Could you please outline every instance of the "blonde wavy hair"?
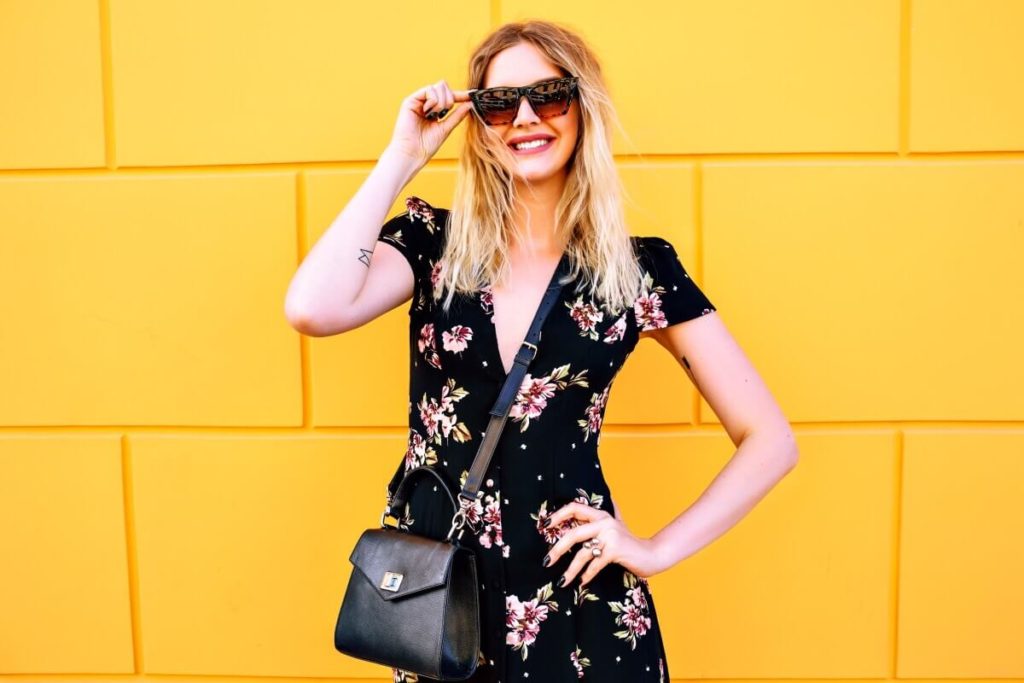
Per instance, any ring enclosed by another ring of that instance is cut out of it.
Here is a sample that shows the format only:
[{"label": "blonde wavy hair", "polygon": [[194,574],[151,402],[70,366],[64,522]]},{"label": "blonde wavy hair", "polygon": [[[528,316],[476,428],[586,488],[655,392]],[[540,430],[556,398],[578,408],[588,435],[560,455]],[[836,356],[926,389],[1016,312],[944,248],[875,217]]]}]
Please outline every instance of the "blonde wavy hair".
[{"label": "blonde wavy hair", "polygon": [[[577,280],[576,293],[584,289],[596,304],[614,316],[633,303],[640,292],[642,274],[626,224],[622,199],[624,193],[611,150],[612,125],[622,131],[596,56],[579,36],[564,26],[549,21],[531,20],[506,24],[491,32],[473,52],[469,62],[467,88],[482,88],[487,67],[496,53],[522,42],[532,44],[565,74],[578,77],[579,129],[575,147],[567,162],[567,182],[555,212],[556,242],[566,241],[570,267],[569,280]],[[507,272],[510,235],[522,237],[513,220],[517,189],[511,171],[517,160],[501,137],[471,113],[468,118],[464,144],[459,157],[456,181],[438,283],[433,295],[436,301],[447,290],[443,307],[447,310],[456,291],[471,294],[492,283],[502,281]]]}]

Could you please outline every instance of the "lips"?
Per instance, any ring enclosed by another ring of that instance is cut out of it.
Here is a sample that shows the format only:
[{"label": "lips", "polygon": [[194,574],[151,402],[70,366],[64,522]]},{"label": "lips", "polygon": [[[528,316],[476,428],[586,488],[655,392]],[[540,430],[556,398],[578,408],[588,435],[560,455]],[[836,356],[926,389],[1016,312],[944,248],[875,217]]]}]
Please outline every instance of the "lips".
[{"label": "lips", "polygon": [[543,134],[531,134],[533,135],[519,136],[508,141],[508,145],[513,148],[516,144],[538,140],[553,140],[554,136]]}]

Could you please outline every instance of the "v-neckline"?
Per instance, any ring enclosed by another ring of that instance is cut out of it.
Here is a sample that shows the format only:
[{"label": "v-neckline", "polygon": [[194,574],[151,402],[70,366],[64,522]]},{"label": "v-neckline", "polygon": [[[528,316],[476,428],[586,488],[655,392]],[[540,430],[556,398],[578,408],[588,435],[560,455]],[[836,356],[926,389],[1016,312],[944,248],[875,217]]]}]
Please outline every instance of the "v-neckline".
[{"label": "v-neckline", "polygon": [[[497,311],[496,300],[493,295],[493,287],[490,288],[491,294],[491,311],[488,317],[491,343],[492,355],[497,361],[503,377],[507,377],[515,361],[515,355],[519,350],[529,330],[540,303],[543,299],[544,294],[562,271],[562,266],[568,257],[568,253],[566,249],[556,264],[555,268],[534,307],[523,339],[516,346],[513,356],[510,360],[508,369],[505,368],[505,363],[501,353],[501,347],[495,318]],[[547,318],[541,324],[541,333],[547,323]]]}]

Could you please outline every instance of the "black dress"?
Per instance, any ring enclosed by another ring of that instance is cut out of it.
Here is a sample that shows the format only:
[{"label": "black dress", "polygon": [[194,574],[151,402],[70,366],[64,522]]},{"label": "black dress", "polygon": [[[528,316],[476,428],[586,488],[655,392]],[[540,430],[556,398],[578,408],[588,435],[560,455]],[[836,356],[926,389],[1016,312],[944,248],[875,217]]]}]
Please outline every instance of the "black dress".
[{"label": "black dress", "polygon": [[[580,546],[573,547],[548,568],[541,563],[549,548],[576,520],[548,530],[540,526],[546,516],[573,499],[615,514],[598,456],[601,426],[612,381],[639,340],[640,331],[676,324],[717,310],[687,274],[672,245],[660,237],[632,237],[645,272],[644,290],[633,306],[613,320],[568,283],[545,322],[537,354],[525,378],[495,451],[479,498],[461,540],[476,552],[480,586],[482,641],[477,670],[468,681],[531,683],[578,681],[665,683],[670,678],[649,583],[616,563],[609,563],[580,591],[578,576],[566,588],[556,585]],[[472,296],[456,296],[448,313],[430,296],[437,277],[448,212],[412,195],[406,199],[407,211],[386,221],[378,239],[400,250],[414,270],[415,286],[409,308],[410,378],[408,449],[395,471],[397,476],[420,464],[436,467],[456,494],[464,482],[505,375],[498,349],[489,287]],[[434,538],[445,538],[451,525],[453,506],[433,481],[420,478],[397,525]],[[435,680],[393,668],[394,682]],[[388,501],[394,492],[390,483],[385,490]]]}]

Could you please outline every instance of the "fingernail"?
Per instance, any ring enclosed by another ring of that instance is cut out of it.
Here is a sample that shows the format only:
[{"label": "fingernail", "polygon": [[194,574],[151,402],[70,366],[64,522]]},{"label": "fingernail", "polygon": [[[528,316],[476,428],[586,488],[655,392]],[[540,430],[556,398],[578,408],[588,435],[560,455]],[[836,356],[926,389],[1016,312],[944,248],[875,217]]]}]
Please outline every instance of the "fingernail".
[{"label": "fingernail", "polygon": [[559,579],[557,585],[560,587],[564,586],[566,582],[566,578],[563,574]]},{"label": "fingernail", "polygon": [[542,524],[542,527],[547,527],[551,524],[551,519],[552,518],[549,517],[545,518]]},{"label": "fingernail", "polygon": [[543,560],[543,566],[546,567],[550,564],[551,560],[550,554],[546,554]]}]

